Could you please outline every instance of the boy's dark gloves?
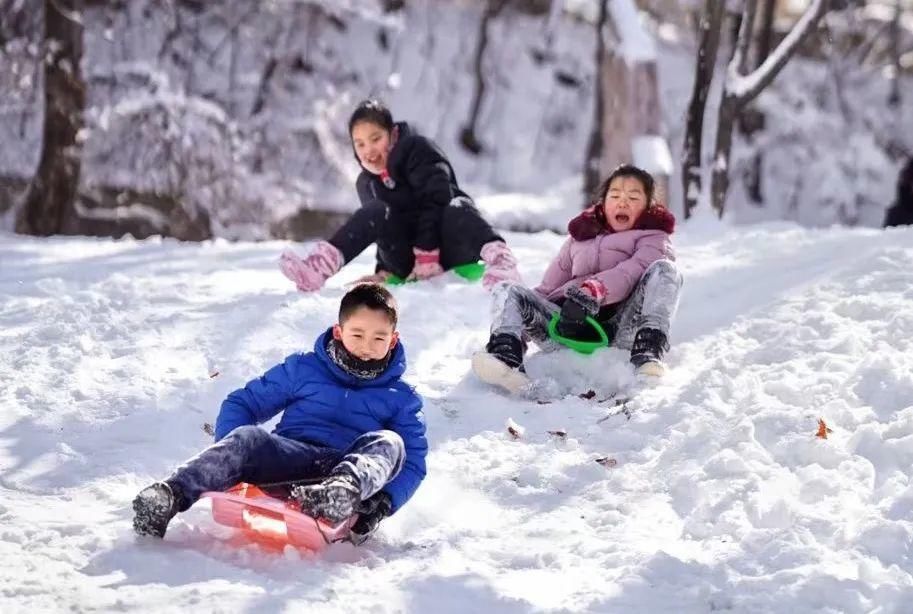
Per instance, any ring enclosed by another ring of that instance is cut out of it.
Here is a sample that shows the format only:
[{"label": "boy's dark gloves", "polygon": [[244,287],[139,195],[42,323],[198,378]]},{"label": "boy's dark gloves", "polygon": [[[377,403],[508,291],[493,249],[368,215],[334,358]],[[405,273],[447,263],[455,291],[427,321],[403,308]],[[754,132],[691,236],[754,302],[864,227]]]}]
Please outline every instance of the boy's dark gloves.
[{"label": "boy's dark gloves", "polygon": [[350,530],[349,540],[356,545],[360,545],[367,541],[376,529],[381,521],[392,513],[392,502],[389,495],[384,492],[379,492],[361,503],[358,509],[359,518]]},{"label": "boy's dark gloves", "polygon": [[566,298],[562,306],[556,327],[556,331],[563,337],[581,340],[592,338],[595,332],[585,318],[594,317],[599,313],[601,298],[605,296],[606,291],[604,285],[596,279],[589,279],[579,286],[569,288],[565,294]]}]

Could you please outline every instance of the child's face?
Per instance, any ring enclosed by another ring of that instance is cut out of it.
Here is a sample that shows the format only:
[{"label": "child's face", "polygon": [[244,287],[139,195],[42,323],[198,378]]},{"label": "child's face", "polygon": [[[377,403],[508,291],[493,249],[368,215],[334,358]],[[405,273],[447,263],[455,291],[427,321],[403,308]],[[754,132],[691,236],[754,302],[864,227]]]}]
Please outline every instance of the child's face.
[{"label": "child's face", "polygon": [[628,230],[632,228],[643,211],[647,208],[646,193],[643,185],[640,180],[634,177],[622,177],[614,178],[609,186],[604,202],[604,211],[606,219],[613,231],[618,232]]},{"label": "child's face", "polygon": [[387,166],[387,162],[390,146],[390,133],[379,125],[371,122],[361,121],[353,126],[351,136],[356,155],[363,166],[371,173],[379,175]]},{"label": "child's face", "polygon": [[384,312],[370,309],[366,307],[360,307],[347,318],[343,323],[335,325],[333,329],[333,337],[340,341],[349,352],[362,360],[376,360],[384,358],[387,354],[397,343],[398,335],[388,317]]}]

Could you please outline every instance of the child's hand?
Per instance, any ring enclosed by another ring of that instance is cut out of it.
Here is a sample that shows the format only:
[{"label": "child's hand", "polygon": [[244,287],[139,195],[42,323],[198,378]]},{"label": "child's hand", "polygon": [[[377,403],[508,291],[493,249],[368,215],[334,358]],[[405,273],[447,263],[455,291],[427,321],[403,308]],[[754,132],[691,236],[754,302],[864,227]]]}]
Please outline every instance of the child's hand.
[{"label": "child's hand", "polygon": [[413,248],[415,259],[415,264],[412,272],[409,277],[411,279],[424,280],[442,274],[444,271],[440,264],[439,259],[440,253],[438,249],[430,250],[423,250],[419,248]]},{"label": "child's hand", "polygon": [[600,300],[606,293],[604,285],[596,279],[591,279],[586,281],[578,287],[569,288],[565,294],[566,299],[561,309],[556,329],[561,336],[574,339],[584,339],[591,335],[592,330],[585,318],[597,316],[600,306]]}]

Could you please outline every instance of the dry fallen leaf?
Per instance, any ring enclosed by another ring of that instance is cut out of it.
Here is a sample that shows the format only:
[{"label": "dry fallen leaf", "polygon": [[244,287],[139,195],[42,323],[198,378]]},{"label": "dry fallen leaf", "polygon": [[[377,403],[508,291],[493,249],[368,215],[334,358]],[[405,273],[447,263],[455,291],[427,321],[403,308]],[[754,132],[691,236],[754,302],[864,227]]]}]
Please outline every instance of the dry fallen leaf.
[{"label": "dry fallen leaf", "polygon": [[563,429],[559,429],[555,430],[548,430],[547,433],[552,436],[563,441],[567,439],[567,432]]},{"label": "dry fallen leaf", "polygon": [[595,459],[595,462],[608,468],[615,467],[617,463],[616,459],[608,457],[602,457]]},{"label": "dry fallen leaf", "polygon": [[587,391],[578,395],[579,398],[587,400],[593,399],[596,395],[596,392],[591,389]]},{"label": "dry fallen leaf", "polygon": [[511,437],[515,439],[520,439],[523,435],[525,431],[523,427],[519,425],[510,418],[508,418],[506,425],[507,430]]},{"label": "dry fallen leaf", "polygon": [[212,424],[208,423],[204,423],[202,426],[202,430],[208,435],[210,436],[214,436],[214,428]]},{"label": "dry fallen leaf", "polygon": [[834,431],[828,427],[824,420],[819,418],[818,423],[818,429],[816,435],[817,438],[827,439],[828,433],[832,433]]},{"label": "dry fallen leaf", "polygon": [[209,378],[211,379],[216,377],[220,375],[220,371],[216,370],[209,374]]}]

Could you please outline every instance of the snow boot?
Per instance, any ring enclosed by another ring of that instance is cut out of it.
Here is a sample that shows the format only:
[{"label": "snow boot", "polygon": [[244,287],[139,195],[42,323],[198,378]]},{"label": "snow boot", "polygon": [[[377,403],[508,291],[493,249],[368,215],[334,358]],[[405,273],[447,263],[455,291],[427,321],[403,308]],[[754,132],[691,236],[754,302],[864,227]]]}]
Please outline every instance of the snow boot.
[{"label": "snow boot", "polygon": [[483,245],[480,251],[480,256],[486,265],[482,280],[482,284],[485,289],[491,291],[499,284],[510,283],[523,283],[517,268],[517,260],[505,242],[500,240],[490,242]]},{"label": "snow boot", "polygon": [[287,278],[295,283],[298,290],[302,292],[312,292],[320,289],[329,278],[341,269],[344,263],[343,254],[333,245],[325,241],[319,241],[314,247],[310,254],[303,259],[290,250],[285,251],[280,255],[279,266],[281,271]]},{"label": "snow boot", "polygon": [[637,374],[660,377],[665,374],[665,367],[662,361],[664,354],[669,348],[666,334],[660,330],[651,328],[642,328],[637,331],[631,350],[630,362],[634,365]]},{"label": "snow boot", "polygon": [[135,514],[133,522],[134,530],[137,535],[145,535],[163,538],[170,520],[179,512],[180,494],[175,492],[167,482],[157,482],[141,490],[135,498],[132,503]]},{"label": "snow boot", "polygon": [[525,345],[522,340],[513,335],[506,333],[492,334],[484,352],[477,352],[472,358],[472,368],[477,377],[486,383],[501,387],[513,394],[517,394],[527,387],[530,383],[523,366],[523,357],[525,349]]},{"label": "snow boot", "polygon": [[347,474],[331,476],[318,484],[308,485],[300,485],[292,487],[291,492],[292,497],[301,505],[301,511],[306,514],[315,518],[323,518],[335,525],[347,519],[353,515],[361,501],[361,492],[354,477]]}]

